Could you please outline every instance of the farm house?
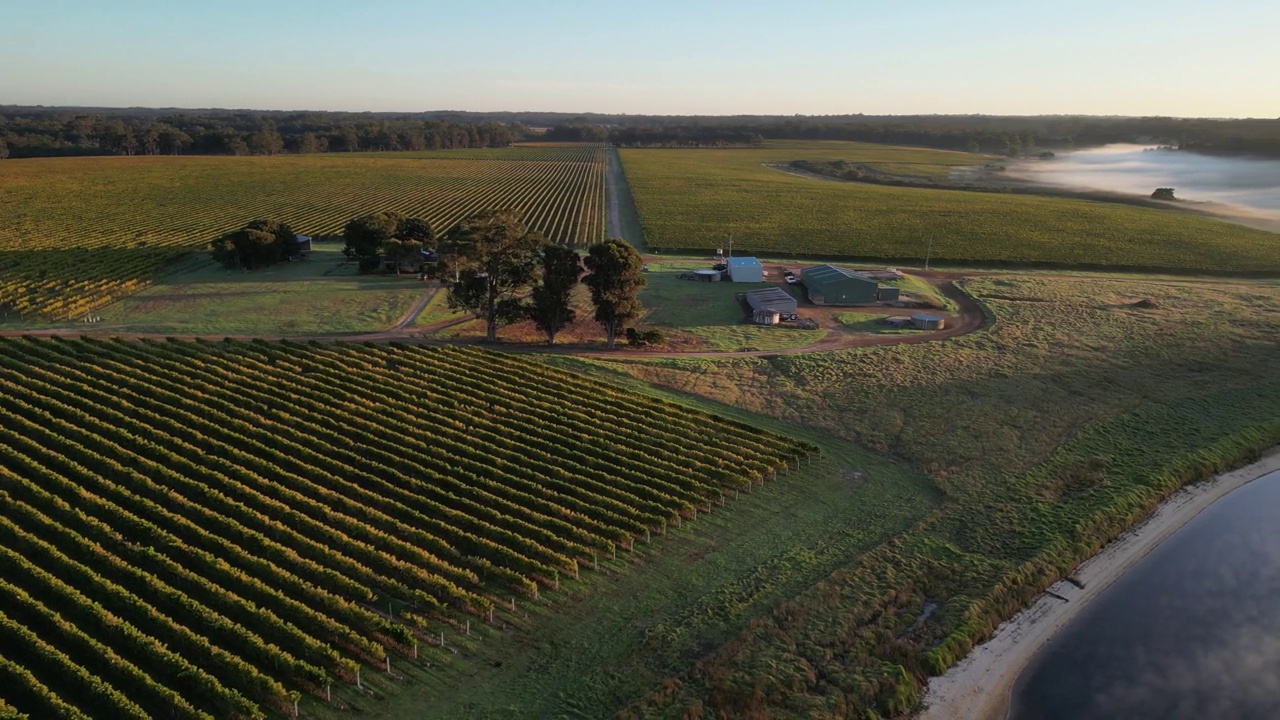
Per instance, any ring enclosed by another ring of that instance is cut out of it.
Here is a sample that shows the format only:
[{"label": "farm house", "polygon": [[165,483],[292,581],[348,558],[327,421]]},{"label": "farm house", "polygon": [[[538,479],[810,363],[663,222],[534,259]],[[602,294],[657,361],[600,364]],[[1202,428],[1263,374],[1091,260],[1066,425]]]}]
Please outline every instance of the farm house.
[{"label": "farm house", "polygon": [[770,287],[746,293],[746,300],[753,312],[759,312],[769,310],[775,311],[785,318],[793,317],[797,314],[798,302],[795,297],[778,287]]},{"label": "farm house", "polygon": [[732,282],[763,282],[763,265],[754,257],[732,257],[727,260],[727,271]]},{"label": "farm house", "polygon": [[801,271],[801,279],[807,290],[810,300],[816,304],[837,305],[870,304],[878,301],[880,289],[877,282],[855,272],[830,265],[821,265],[806,268]]}]

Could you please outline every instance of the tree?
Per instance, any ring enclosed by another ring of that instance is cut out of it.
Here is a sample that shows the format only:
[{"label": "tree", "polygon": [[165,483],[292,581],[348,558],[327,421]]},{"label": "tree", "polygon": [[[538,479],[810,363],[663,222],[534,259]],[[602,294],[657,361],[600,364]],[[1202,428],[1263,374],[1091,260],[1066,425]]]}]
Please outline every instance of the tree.
[{"label": "tree", "polygon": [[9,150],[4,138],[0,137],[0,160],[7,158],[9,155]]},{"label": "tree", "polygon": [[395,261],[398,275],[402,261],[416,256],[421,249],[433,247],[435,235],[428,221],[418,218],[411,218],[397,212],[381,212],[356,218],[347,223],[343,232],[345,243],[343,253],[349,258],[360,261],[362,272],[369,272],[378,267],[379,263],[369,260],[381,258]]},{"label": "tree", "polygon": [[642,270],[642,260],[634,248],[624,240],[614,238],[593,246],[585,259],[585,264],[590,273],[582,280],[591,290],[592,300],[596,307],[594,318],[604,327],[609,348],[613,348],[626,323],[640,315],[643,308],[637,296],[646,283]]},{"label": "tree", "polygon": [[1170,201],[1176,200],[1174,188],[1157,188],[1151,195],[1151,199]]},{"label": "tree", "polygon": [[573,288],[578,284],[582,270],[578,253],[570,248],[553,245],[545,245],[540,252],[541,282],[532,291],[529,313],[536,326],[546,334],[549,346],[554,344],[557,333],[577,317],[570,305]]},{"label": "tree", "polygon": [[537,268],[538,249],[545,243],[541,235],[526,228],[518,212],[510,209],[498,211],[484,211],[466,218],[445,238],[445,244],[454,259],[455,278],[447,283],[451,307],[465,309],[486,320],[486,341],[495,342],[497,327],[528,316],[528,310],[521,297],[534,280]]},{"label": "tree", "polygon": [[274,220],[254,220],[241,229],[227,233],[212,241],[210,250],[214,258],[228,268],[254,268],[283,261],[297,252],[297,236],[288,224]]}]

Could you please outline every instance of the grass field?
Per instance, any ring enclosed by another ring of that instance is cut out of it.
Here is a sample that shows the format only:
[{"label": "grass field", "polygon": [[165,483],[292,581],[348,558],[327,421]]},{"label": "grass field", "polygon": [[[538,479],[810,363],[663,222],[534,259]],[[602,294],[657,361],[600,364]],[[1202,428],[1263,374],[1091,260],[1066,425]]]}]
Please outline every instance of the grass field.
[{"label": "grass field", "polygon": [[640,379],[727,403],[851,441],[928,475],[948,499],[940,511],[784,602],[722,647],[708,649],[687,672],[669,677],[631,710],[647,717],[680,717],[686,712],[743,717],[759,711],[777,719],[857,715],[871,709],[886,717],[910,708],[923,679],[956,661],[999,623],[1185,483],[1240,462],[1280,441],[1280,286],[1274,281],[1193,282],[1134,278],[1111,280],[1036,275],[982,278],[965,285],[996,313],[992,329],[938,343],[762,359],[618,361],[609,364]]},{"label": "grass field", "polygon": [[932,238],[935,261],[1015,263],[1182,269],[1205,271],[1280,271],[1280,236],[1195,215],[1108,203],[1046,197],[892,187],[804,178],[764,166],[768,163],[837,159],[890,167],[907,163],[923,168],[984,163],[990,158],[961,153],[834,142],[777,142],[759,149],[674,150],[625,148],[620,153],[650,252],[670,252],[723,247],[731,234],[738,252],[769,256],[876,258],[892,260],[923,259]]},{"label": "grass field", "polygon": [[567,599],[591,594],[580,586],[604,559],[608,578],[625,569],[627,554],[653,537],[674,550],[679,538],[661,539],[668,529],[681,529],[748,488],[787,483],[787,470],[819,449],[811,443],[592,381],[540,364],[484,351],[377,346],[43,340],[0,341],[0,698],[33,717],[212,718],[284,716],[301,700],[307,714],[363,706],[369,697],[350,688],[387,671],[437,675],[455,663],[454,649],[526,624],[528,609],[550,614],[563,583]]},{"label": "grass field", "polygon": [[313,235],[335,233],[353,216],[381,210],[396,210],[428,219],[441,232],[474,211],[512,206],[524,212],[528,224],[559,243],[583,246],[599,241],[604,235],[604,149],[596,147],[524,147],[480,151],[260,157],[108,157],[13,160],[0,164],[0,312],[29,319],[71,319],[145,286],[159,269],[221,233],[259,217],[287,221],[299,232]]},{"label": "grass field", "polygon": [[252,272],[229,271],[205,257],[189,263],[183,271],[164,276],[148,288],[94,312],[99,321],[86,327],[96,332],[111,331],[146,334],[267,337],[309,335],[337,335],[385,330],[395,324],[429,289],[414,276],[359,276],[354,265],[341,254],[340,243],[318,244],[308,260],[260,269]]}]

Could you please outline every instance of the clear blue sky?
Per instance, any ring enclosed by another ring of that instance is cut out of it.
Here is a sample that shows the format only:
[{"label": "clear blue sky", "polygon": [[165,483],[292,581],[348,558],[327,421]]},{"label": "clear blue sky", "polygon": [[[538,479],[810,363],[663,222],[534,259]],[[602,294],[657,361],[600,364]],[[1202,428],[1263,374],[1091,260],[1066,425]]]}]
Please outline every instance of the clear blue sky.
[{"label": "clear blue sky", "polygon": [[968,3],[955,0],[796,0],[575,2],[390,0],[287,2],[255,0],[0,0],[0,104],[211,107],[399,111],[431,109],[585,111],[653,114],[1040,113],[1280,117],[1280,1],[1274,0],[1096,0]]}]

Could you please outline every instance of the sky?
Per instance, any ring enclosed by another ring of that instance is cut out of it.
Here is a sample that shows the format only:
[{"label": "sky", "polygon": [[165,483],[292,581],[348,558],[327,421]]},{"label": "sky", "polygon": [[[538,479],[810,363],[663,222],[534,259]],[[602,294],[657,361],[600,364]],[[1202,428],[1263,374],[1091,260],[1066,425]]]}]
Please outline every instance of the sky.
[{"label": "sky", "polygon": [[841,0],[679,0],[564,2],[437,0],[0,0],[0,104],[399,111],[441,110],[594,112],[644,114],[1061,114],[1280,117],[1280,40],[1280,3],[1273,0],[1075,0],[1071,1]]}]

